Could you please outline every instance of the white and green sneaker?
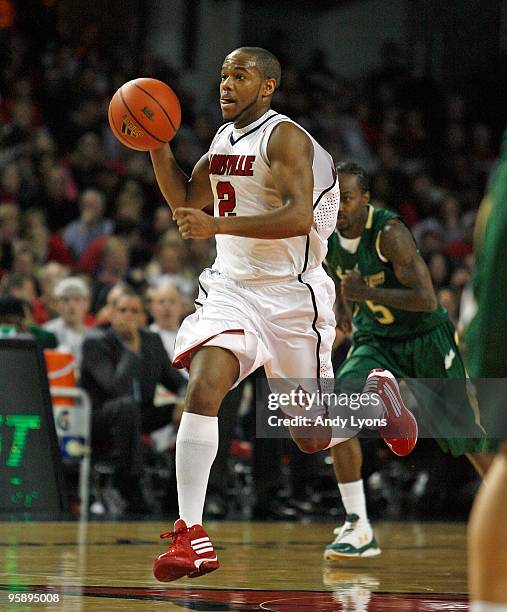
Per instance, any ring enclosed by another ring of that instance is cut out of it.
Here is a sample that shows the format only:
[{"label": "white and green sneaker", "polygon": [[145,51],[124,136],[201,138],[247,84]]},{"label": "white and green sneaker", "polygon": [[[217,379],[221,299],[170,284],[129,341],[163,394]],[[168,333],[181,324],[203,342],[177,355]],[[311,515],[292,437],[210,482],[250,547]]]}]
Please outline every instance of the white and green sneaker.
[{"label": "white and green sneaker", "polygon": [[378,545],[374,536],[372,528],[368,521],[360,520],[358,514],[350,514],[346,516],[344,524],[334,530],[336,537],[334,541],[325,548],[324,555],[324,559],[329,560],[333,560],[343,558],[363,558],[376,556],[380,554],[381,550]]}]

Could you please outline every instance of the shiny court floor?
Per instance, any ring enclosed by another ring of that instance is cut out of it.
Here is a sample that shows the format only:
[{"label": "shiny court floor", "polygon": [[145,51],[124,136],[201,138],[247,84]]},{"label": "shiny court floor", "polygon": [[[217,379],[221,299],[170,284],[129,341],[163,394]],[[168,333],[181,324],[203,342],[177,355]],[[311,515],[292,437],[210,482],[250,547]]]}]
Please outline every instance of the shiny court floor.
[{"label": "shiny court floor", "polygon": [[[218,551],[221,567],[218,571],[195,580],[182,580],[164,585],[156,581],[151,574],[152,559],[163,551],[167,544],[158,540],[158,533],[168,528],[167,524],[146,522],[87,523],[6,523],[0,523],[0,610],[19,612],[23,610],[143,610],[253,611],[258,610],[283,611],[409,611],[468,610],[466,591],[466,556],[465,525],[460,523],[379,523],[375,529],[384,554],[376,558],[327,563],[322,560],[322,546],[332,539],[333,524],[307,524],[236,522],[210,523],[206,525]],[[52,603],[33,603],[40,595],[51,596]],[[19,601],[23,595],[31,598],[32,604]]]}]

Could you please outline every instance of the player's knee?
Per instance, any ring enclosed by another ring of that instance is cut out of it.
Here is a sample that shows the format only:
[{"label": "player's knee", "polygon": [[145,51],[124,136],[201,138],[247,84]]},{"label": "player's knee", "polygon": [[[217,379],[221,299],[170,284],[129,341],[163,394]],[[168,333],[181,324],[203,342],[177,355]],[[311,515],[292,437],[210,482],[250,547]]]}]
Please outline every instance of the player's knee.
[{"label": "player's knee", "polygon": [[295,442],[301,451],[307,454],[310,454],[318,452],[327,448],[329,441],[323,438],[294,438]]},{"label": "player's knee", "polygon": [[223,398],[215,391],[206,378],[191,381],[187,388],[187,392],[185,402],[185,410],[194,413],[209,416],[216,416]]}]

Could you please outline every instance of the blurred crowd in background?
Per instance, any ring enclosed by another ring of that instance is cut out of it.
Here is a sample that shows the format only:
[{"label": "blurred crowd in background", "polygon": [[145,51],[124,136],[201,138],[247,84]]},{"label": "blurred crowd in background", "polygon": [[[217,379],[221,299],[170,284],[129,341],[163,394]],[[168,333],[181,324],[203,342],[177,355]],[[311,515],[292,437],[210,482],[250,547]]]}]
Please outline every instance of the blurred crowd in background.
[{"label": "blurred crowd in background", "polygon": [[[25,297],[34,307],[35,322],[43,323],[56,315],[51,293],[55,278],[71,273],[83,274],[92,285],[92,313],[96,316],[104,305],[107,289],[123,278],[143,291],[163,279],[175,282],[191,305],[198,271],[214,260],[213,241],[181,241],[169,210],[156,185],[148,155],[127,150],[113,136],[106,121],[109,98],[121,84],[139,74],[150,75],[170,83],[178,93],[183,107],[183,124],[173,144],[176,157],[187,172],[206,151],[220,121],[217,90],[204,111],[196,109],[191,95],[180,87],[177,70],[148,55],[135,69],[129,54],[118,51],[117,57],[103,56],[98,48],[75,48],[51,38],[44,49],[34,48],[29,41],[13,33],[3,39],[0,75],[0,271],[5,289],[11,275],[23,275]],[[301,123],[330,151],[336,161],[355,160],[371,172],[373,203],[398,211],[414,233],[440,296],[455,323],[468,312],[461,300],[473,266],[472,235],[475,216],[500,137],[467,104],[466,92],[447,91],[439,84],[412,79],[394,43],[387,42],[379,52],[382,66],[359,83],[342,80],[317,50],[311,63],[300,71],[285,62],[281,87],[275,95],[273,107]]]},{"label": "blurred crowd in background", "polygon": [[[155,181],[148,155],[128,150],[115,139],[107,124],[107,107],[112,94],[122,83],[138,76],[151,76],[168,82],[180,96],[184,122],[172,145],[176,158],[188,173],[207,148],[220,122],[217,85],[205,109],[197,107],[191,93],[182,87],[177,69],[148,54],[134,60],[127,48],[108,54],[84,40],[77,46],[56,33],[35,41],[13,28],[0,33],[0,294],[22,301],[25,328],[41,328],[55,334],[57,344],[73,343],[58,334],[58,319],[78,320],[73,329],[81,338],[90,327],[107,324],[111,316],[111,289],[123,284],[135,288],[145,299],[141,323],[159,325],[174,334],[183,316],[192,310],[199,272],[214,261],[214,240],[182,241]],[[467,99],[467,91],[449,90],[444,84],[413,78],[396,44],[386,41],[379,51],[379,67],[359,81],[343,80],[318,49],[306,67],[298,69],[282,55],[283,79],[272,106],[304,126],[338,161],[358,161],[371,174],[373,205],[397,211],[412,230],[430,270],[439,298],[460,330],[465,327],[474,309],[468,285],[473,268],[473,230],[476,214],[498,146],[499,134]],[[84,283],[71,282],[74,293],[61,280],[78,276]],[[156,288],[171,285],[170,296],[160,297]],[[69,303],[72,294],[82,298],[77,306]],[[7,300],[0,313],[15,310]]]}]

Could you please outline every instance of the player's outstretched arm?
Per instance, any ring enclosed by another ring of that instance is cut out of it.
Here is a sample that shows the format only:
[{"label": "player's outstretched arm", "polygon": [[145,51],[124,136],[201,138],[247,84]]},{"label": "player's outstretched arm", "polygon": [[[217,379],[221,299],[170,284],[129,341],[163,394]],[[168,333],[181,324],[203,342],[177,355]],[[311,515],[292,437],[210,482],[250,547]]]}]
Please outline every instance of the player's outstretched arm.
[{"label": "player's outstretched arm", "polygon": [[438,305],[428,268],[418,252],[412,235],[406,226],[398,220],[392,220],[384,228],[381,233],[380,244],[380,251],[384,257],[392,263],[396,277],[407,289],[386,289],[367,286],[360,278],[358,273],[354,271],[348,272],[342,280],[342,295],[351,300],[358,301],[369,300],[384,305],[408,311],[435,311]]},{"label": "player's outstretched arm", "polygon": [[204,155],[197,163],[192,172],[190,179],[177,163],[169,144],[149,152],[158,184],[166,201],[173,211],[177,208],[184,207],[195,209],[202,209],[213,202],[213,195],[209,178],[209,169],[208,154]]}]

